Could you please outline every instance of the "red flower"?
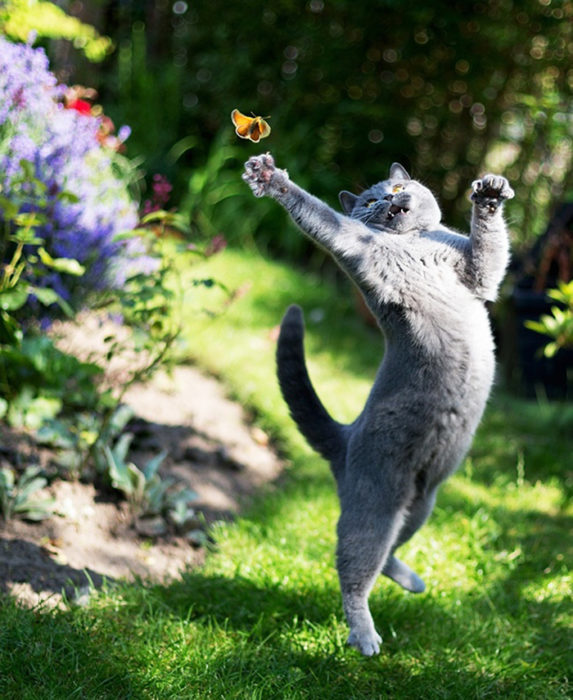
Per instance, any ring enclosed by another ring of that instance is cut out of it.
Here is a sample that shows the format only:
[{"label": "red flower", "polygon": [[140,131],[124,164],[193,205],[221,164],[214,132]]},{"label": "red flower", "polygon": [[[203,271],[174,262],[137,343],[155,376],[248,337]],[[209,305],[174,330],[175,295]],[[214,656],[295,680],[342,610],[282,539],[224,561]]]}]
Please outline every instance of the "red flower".
[{"label": "red flower", "polygon": [[66,106],[68,109],[72,109],[84,115],[90,115],[92,107],[90,103],[84,100],[79,99],[75,99],[68,102]]}]

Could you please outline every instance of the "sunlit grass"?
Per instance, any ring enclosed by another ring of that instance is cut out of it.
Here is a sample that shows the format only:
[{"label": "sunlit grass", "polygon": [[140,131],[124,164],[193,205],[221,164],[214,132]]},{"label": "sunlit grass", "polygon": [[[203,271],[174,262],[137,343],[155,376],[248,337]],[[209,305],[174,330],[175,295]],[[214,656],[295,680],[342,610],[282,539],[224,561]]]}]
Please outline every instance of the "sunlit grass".
[{"label": "sunlit grass", "polygon": [[[278,390],[274,374],[275,329],[288,303],[297,302],[306,309],[308,363],[320,394],[337,418],[350,421],[362,407],[382,353],[381,337],[355,317],[351,290],[339,291],[286,267],[246,253],[229,250],[184,274],[217,277],[231,290],[242,290],[229,305],[226,293],[186,285],[188,322],[184,354],[223,378],[231,394],[241,400],[281,448],[288,463],[287,476],[265,492],[239,521],[214,527],[215,546],[204,567],[167,586],[127,585],[98,594],[87,608],[55,613],[26,612],[6,601],[0,611],[0,697],[195,698],[569,698],[568,674],[571,667],[570,535],[573,516],[570,502],[573,413],[570,407],[519,401],[496,391],[467,460],[443,488],[430,521],[401,551],[401,556],[427,581],[426,593],[413,597],[382,576],[371,595],[372,612],[385,641],[379,657],[367,660],[348,647],[334,562],[335,530],[338,508],[333,481],[326,464],[312,453],[294,429]],[[206,307],[224,311],[212,319],[199,310]]]}]

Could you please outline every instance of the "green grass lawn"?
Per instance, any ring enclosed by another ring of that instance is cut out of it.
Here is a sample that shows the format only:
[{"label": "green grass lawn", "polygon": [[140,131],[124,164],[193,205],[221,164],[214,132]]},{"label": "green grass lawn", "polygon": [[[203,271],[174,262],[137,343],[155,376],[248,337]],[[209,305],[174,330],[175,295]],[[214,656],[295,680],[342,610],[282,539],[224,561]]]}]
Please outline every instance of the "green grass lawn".
[{"label": "green grass lawn", "polygon": [[573,407],[520,401],[495,392],[470,454],[458,473],[442,488],[434,514],[424,528],[402,550],[401,557],[427,581],[427,593],[411,596],[383,577],[371,594],[371,610],[384,641],[380,656],[366,660],[344,644],[347,636],[334,564],[335,526],[338,511],[333,481],[326,464],[306,447],[288,418],[274,378],[274,330],[289,302],[301,303],[307,316],[307,350],[312,377],[329,410],[340,420],[351,420],[362,407],[383,349],[379,334],[356,318],[351,290],[336,290],[316,279],[254,255],[229,250],[186,272],[190,277],[212,275],[240,293],[213,319],[200,310],[223,308],[224,293],[186,286],[186,354],[224,380],[231,394],[250,408],[258,424],[270,432],[288,460],[287,473],[238,521],[214,529],[216,544],[205,567],[168,586],[139,584],[114,587],[95,596],[87,607],[51,612],[21,610],[8,598],[0,599],[0,698],[566,698],[572,695],[567,676],[573,664],[571,649],[571,535],[573,516],[570,500],[573,441]]}]

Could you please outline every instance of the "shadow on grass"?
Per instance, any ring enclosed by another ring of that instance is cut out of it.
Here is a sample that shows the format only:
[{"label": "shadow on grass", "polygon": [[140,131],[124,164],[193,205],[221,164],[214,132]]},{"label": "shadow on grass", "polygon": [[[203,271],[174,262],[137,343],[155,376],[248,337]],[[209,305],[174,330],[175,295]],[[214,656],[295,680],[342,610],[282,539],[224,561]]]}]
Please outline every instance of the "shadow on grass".
[{"label": "shadow on grass", "polygon": [[22,700],[36,700],[40,698],[70,698],[74,697],[106,699],[148,697],[144,684],[139,683],[128,670],[125,659],[113,653],[113,633],[105,644],[100,639],[100,628],[86,617],[83,621],[75,620],[67,613],[40,614],[38,609],[31,610],[21,607],[7,596],[0,596],[0,697]]},{"label": "shadow on grass", "polygon": [[472,460],[476,461],[476,467],[471,474],[471,480],[488,485],[502,479],[507,483],[525,479],[532,484],[539,480],[546,481],[551,478],[557,478],[568,499],[573,493],[573,471],[571,457],[573,450],[573,405],[558,402],[548,403],[517,399],[499,390],[494,393],[475,438],[471,453]]},{"label": "shadow on grass", "polygon": [[553,695],[548,687],[567,683],[561,675],[565,663],[559,660],[567,640],[566,624],[549,623],[555,616],[555,605],[547,601],[527,605],[528,624],[535,627],[533,635],[539,646],[533,647],[516,637],[514,626],[523,624],[506,611],[504,621],[491,608],[490,595],[474,591],[460,595],[460,606],[453,608],[439,598],[439,594],[415,597],[393,591],[384,582],[372,596],[372,612],[385,641],[379,658],[365,659],[344,644],[346,629],[341,634],[339,596],[333,590],[308,589],[304,591],[256,585],[253,581],[237,576],[231,578],[194,572],[167,588],[158,587],[144,601],[150,617],[167,608],[173,614],[206,630],[221,630],[233,644],[206,650],[203,658],[192,657],[186,672],[208,698],[212,693],[224,697],[249,697],[254,688],[264,692],[259,697],[322,697],[341,698],[384,697],[416,698],[485,697],[525,697],[524,692],[538,684],[544,698],[559,697],[559,690]]},{"label": "shadow on grass", "polygon": [[[563,511],[549,514],[541,510],[527,509],[511,509],[488,504],[485,509],[481,503],[470,505],[464,495],[456,491],[452,484],[440,496],[440,506],[448,512],[465,512],[471,522],[474,517],[487,512],[487,519],[494,524],[490,533],[484,533],[483,540],[479,546],[488,553],[480,557],[485,564],[489,561],[493,564],[497,556],[502,563],[507,559],[506,574],[493,585],[497,591],[508,598],[508,611],[513,610],[522,596],[523,589],[547,582],[551,576],[564,570],[573,559],[573,550],[569,534],[573,529],[573,516]],[[506,556],[512,552],[515,556]],[[495,561],[497,571],[499,566]]]}]

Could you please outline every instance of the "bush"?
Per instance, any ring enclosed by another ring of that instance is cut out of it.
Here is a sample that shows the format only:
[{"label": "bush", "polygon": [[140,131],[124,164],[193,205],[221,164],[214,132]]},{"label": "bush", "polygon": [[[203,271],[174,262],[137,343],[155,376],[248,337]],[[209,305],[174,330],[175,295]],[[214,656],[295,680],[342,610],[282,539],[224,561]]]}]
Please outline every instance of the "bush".
[{"label": "bush", "polygon": [[[91,292],[121,285],[134,268],[144,269],[154,265],[143,253],[143,244],[135,237],[118,240],[118,235],[135,228],[138,220],[137,208],[131,196],[125,176],[120,173],[118,156],[115,150],[128,135],[129,129],[120,129],[118,137],[110,140],[109,123],[103,115],[94,117],[86,100],[70,99],[66,86],[59,85],[51,72],[43,49],[14,44],[0,37],[0,180],[2,195],[0,202],[0,258],[5,262],[11,258],[14,220],[19,213],[32,212],[40,215],[33,232],[49,256],[39,260],[24,275],[34,275],[36,286],[52,288],[59,296],[77,308],[86,302]],[[85,269],[85,275],[79,277],[45,263],[54,258],[78,260]]]}]

